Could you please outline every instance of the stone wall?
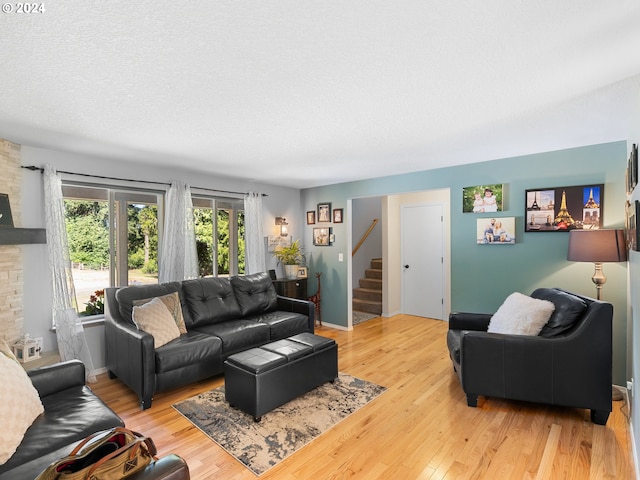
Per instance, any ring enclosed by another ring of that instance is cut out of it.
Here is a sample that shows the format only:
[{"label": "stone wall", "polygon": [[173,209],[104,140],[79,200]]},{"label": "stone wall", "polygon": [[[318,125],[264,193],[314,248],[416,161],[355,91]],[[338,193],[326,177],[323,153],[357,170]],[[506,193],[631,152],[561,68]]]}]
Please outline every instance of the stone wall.
[{"label": "stone wall", "polygon": [[[0,245],[0,339],[5,339],[10,345],[23,334],[23,260],[22,247],[18,245]],[[0,193],[8,193],[10,202],[14,226],[21,227],[21,189],[22,177],[20,153],[20,146],[5,140],[0,139]]]}]

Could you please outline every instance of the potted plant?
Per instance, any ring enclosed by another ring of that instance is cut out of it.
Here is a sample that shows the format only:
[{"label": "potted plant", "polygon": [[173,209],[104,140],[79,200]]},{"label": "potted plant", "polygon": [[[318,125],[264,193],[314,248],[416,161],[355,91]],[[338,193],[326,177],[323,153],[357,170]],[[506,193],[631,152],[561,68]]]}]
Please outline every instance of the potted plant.
[{"label": "potted plant", "polygon": [[289,246],[280,246],[275,249],[274,254],[278,262],[283,264],[285,267],[285,274],[288,280],[297,278],[297,274],[298,266],[302,263],[304,263],[304,255],[302,252],[302,248],[300,245],[299,240],[295,240]]}]

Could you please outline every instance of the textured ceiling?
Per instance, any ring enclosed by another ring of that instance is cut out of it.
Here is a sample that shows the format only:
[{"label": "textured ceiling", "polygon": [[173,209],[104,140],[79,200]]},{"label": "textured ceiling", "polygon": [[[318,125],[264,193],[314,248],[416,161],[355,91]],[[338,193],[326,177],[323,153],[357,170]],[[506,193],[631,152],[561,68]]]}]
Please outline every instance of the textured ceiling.
[{"label": "textured ceiling", "polygon": [[640,95],[640,3],[636,0],[543,0],[526,2],[509,0],[439,2],[431,0],[214,1],[204,2],[64,0],[44,3],[45,13],[0,13],[0,137],[22,144],[162,165],[173,165],[271,184],[306,187],[624,139]]}]

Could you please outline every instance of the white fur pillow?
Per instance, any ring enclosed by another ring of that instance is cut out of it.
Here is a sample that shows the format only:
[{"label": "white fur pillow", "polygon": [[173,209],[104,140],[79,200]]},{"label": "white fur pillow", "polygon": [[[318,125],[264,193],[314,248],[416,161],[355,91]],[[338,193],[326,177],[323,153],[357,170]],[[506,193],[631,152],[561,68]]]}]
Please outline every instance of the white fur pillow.
[{"label": "white fur pillow", "polygon": [[488,332],[495,333],[525,335],[535,336],[539,334],[543,327],[547,323],[555,309],[555,305],[551,302],[546,300],[536,299],[517,292],[514,292],[508,297],[492,317],[488,328]]},{"label": "white fur pillow", "polygon": [[23,439],[25,433],[39,415],[43,413],[44,409],[38,393],[24,369],[17,361],[4,342],[0,340],[0,378],[2,378],[3,384],[0,390],[0,416],[3,422],[0,432],[0,464],[4,464],[13,455]]},{"label": "white fur pillow", "polygon": [[139,329],[151,334],[154,338],[154,347],[157,348],[180,336],[180,332],[173,317],[162,300],[156,297],[145,304],[133,307],[132,315],[132,319]]}]

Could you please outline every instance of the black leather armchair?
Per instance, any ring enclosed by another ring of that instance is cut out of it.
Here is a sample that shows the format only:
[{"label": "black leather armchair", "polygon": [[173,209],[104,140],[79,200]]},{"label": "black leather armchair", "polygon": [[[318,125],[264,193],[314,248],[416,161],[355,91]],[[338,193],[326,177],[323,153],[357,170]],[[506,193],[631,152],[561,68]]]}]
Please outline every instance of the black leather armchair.
[{"label": "black leather armchair", "polygon": [[612,328],[613,308],[611,304],[557,289],[542,288],[532,292],[531,297],[552,301],[557,308],[539,336],[515,335],[488,333],[487,329],[492,315],[472,313],[450,313],[447,341],[451,359],[467,398],[468,406],[476,407],[478,395],[587,409],[591,409],[591,421],[604,426],[612,409]]}]

